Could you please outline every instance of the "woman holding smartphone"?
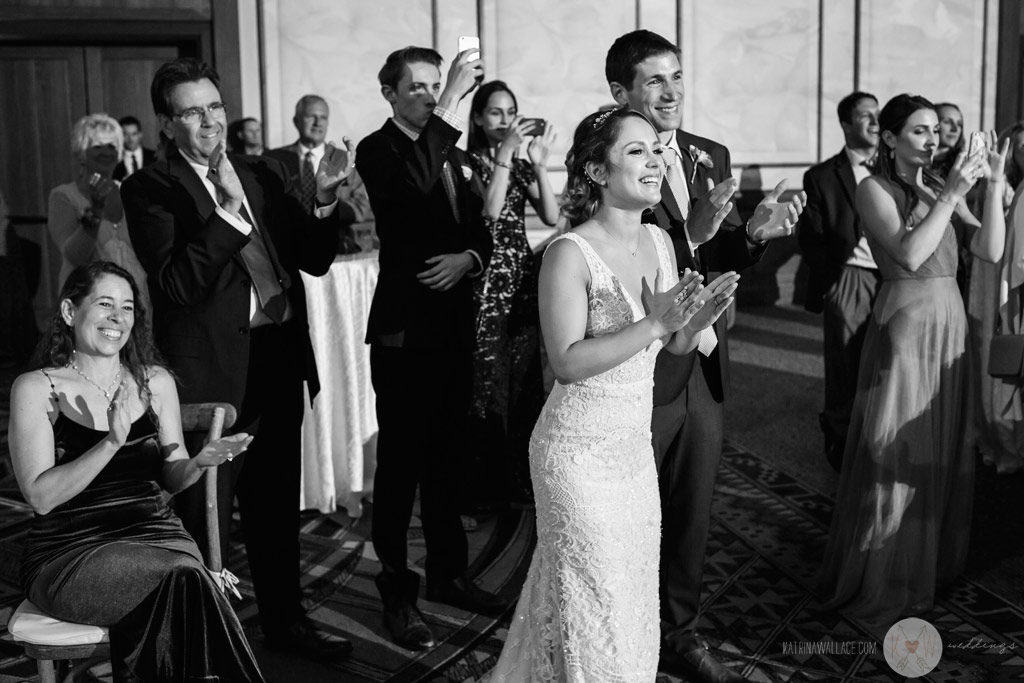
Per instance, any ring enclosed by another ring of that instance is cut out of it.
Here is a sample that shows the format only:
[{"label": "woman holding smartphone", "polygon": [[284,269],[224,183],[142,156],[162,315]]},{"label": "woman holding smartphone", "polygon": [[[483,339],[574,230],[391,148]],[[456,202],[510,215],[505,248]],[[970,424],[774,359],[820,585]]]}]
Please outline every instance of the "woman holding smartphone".
[{"label": "woman holding smartphone", "polygon": [[149,297],[145,273],[137,259],[129,237],[117,182],[112,178],[114,170],[121,158],[123,146],[123,132],[117,121],[105,113],[86,115],[75,123],[71,134],[72,150],[77,163],[74,180],[54,187],[49,194],[47,226],[50,239],[57,253],[60,268],[49,269],[50,262],[45,257],[41,276],[35,303],[37,326],[44,330],[62,284],[74,268],[101,259],[113,261],[132,274],[139,287],[143,305],[149,308]]},{"label": "woman holding smartphone", "polygon": [[[502,480],[511,481],[522,495],[528,484],[526,458],[529,436],[543,402],[537,303],[537,278],[534,255],[527,240],[525,225],[525,204],[528,199],[543,222],[552,227],[560,216],[558,204],[547,174],[547,159],[557,135],[549,124],[538,131],[536,121],[519,117],[516,97],[503,81],[492,81],[481,86],[474,95],[471,107],[468,150],[473,169],[486,185],[484,210],[492,229],[494,250],[488,270],[475,283],[477,310],[477,333],[474,366],[473,412],[479,428],[476,437],[487,445],[478,452],[502,454]],[[525,159],[518,156],[519,147],[530,137]]]},{"label": "woman holding smartphone", "polygon": [[[974,467],[974,455],[968,427],[970,409],[967,325],[962,299],[955,282],[958,236],[953,222],[964,223],[970,252],[992,263],[1003,255],[1005,231],[1002,197],[1007,146],[983,145],[975,154],[959,153],[943,185],[935,186],[922,171],[930,164],[940,130],[935,108],[925,98],[903,94],[891,99],[881,111],[879,159],[876,173],[857,186],[856,208],[882,277],[863,348],[857,389],[830,532],[818,588],[833,606],[861,619],[881,635],[898,619],[931,611],[936,589],[954,579],[964,569],[969,539]],[[981,225],[966,211],[963,200],[976,181],[989,178]]]}]

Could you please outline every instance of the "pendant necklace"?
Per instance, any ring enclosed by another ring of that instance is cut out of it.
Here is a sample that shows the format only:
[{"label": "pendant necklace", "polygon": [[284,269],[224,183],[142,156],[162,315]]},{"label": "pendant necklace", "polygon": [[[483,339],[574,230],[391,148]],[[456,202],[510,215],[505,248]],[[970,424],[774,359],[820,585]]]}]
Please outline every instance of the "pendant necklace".
[{"label": "pendant necklace", "polygon": [[640,235],[638,235],[636,246],[632,249],[629,248],[628,244],[621,240],[611,233],[608,229],[601,226],[607,235],[624,247],[630,255],[632,257],[636,257],[640,247]]},{"label": "pendant necklace", "polygon": [[113,381],[109,387],[105,389],[85,374],[77,365],[74,360],[70,360],[67,366],[73,370],[80,376],[99,390],[108,401],[112,400],[112,393],[120,383],[122,374],[122,367],[119,363],[117,372]]}]

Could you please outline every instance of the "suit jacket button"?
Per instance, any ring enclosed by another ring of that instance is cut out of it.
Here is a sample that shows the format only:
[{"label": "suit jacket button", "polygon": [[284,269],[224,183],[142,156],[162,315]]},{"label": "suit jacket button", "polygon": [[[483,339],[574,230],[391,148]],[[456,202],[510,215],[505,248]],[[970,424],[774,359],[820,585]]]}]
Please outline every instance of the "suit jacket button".
[{"label": "suit jacket button", "polygon": [[247,278],[243,278],[241,282],[242,286],[247,288],[251,285],[251,281]]},{"label": "suit jacket button", "polygon": [[243,326],[238,328],[239,335],[240,334],[245,335],[249,333],[249,328],[245,326]]}]

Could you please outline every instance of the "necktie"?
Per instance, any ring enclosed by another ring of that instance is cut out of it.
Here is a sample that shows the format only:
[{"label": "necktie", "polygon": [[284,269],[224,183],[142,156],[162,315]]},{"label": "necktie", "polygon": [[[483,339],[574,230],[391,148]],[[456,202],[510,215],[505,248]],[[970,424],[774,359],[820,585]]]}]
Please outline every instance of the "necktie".
[{"label": "necktie", "polygon": [[674,151],[670,154],[671,160],[666,165],[666,181],[679,207],[683,219],[687,219],[689,211],[690,197],[680,157]]},{"label": "necktie", "polygon": [[288,319],[288,299],[260,231],[243,203],[238,214],[253,227],[248,244],[241,250],[240,254],[252,280],[260,304],[267,317],[277,325]]},{"label": "necktie", "polygon": [[[684,219],[688,217],[690,198],[681,160],[678,154],[673,151],[671,158],[671,162],[667,164],[666,173],[666,180],[672,193],[675,198]],[[717,345],[718,339],[713,327],[709,327],[701,332],[698,342],[698,353],[708,357]],[[691,249],[695,261],[700,269],[699,257],[696,247],[691,244]],[[706,305],[714,305],[710,301]]]},{"label": "necktie", "polygon": [[442,170],[442,182],[452,210],[456,222],[460,221],[460,214],[458,208],[456,182],[454,171],[450,162],[446,160]]},{"label": "necktie", "polygon": [[302,165],[301,180],[301,199],[303,206],[306,210],[312,210],[313,203],[316,193],[316,189],[315,170],[313,166],[312,157],[312,150],[306,152]]},{"label": "necktie", "polygon": [[133,173],[138,169],[134,152],[129,157],[129,166],[128,171],[129,175]]}]

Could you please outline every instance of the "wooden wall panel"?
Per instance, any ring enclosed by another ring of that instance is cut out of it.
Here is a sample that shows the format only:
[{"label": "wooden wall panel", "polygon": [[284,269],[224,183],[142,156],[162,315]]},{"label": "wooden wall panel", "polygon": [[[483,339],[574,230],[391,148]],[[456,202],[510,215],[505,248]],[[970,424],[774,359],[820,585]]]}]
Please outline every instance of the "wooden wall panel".
[{"label": "wooden wall panel", "polygon": [[51,188],[70,179],[73,173],[70,139],[71,126],[86,109],[83,51],[79,48],[0,48],[0,92],[4,92],[4,103],[0,110],[0,181],[12,215],[33,216],[45,215],[48,193]]}]

